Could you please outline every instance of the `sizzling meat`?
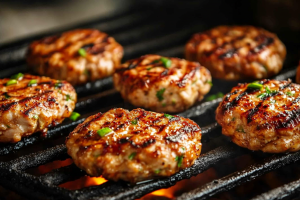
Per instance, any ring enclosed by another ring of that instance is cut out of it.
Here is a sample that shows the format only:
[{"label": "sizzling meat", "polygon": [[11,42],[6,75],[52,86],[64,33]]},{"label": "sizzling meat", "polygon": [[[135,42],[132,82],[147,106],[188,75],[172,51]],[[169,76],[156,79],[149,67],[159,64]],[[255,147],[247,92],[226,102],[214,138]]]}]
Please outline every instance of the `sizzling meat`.
[{"label": "sizzling meat", "polygon": [[69,117],[73,110],[74,109],[77,98],[74,88],[68,82],[55,80],[45,77],[41,77],[29,75],[15,77],[18,79],[0,79],[0,142],[12,142],[12,143],[20,141],[22,137],[28,136],[36,132],[41,131],[46,132],[49,125],[53,126],[62,122],[64,118]]},{"label": "sizzling meat", "polygon": [[289,81],[263,80],[257,83],[245,84],[240,84],[232,89],[230,93],[225,96],[216,111],[216,118],[218,122],[222,127],[222,131],[224,135],[231,137],[232,141],[241,146],[253,150],[260,150],[271,153],[278,153],[292,151],[298,151],[300,148],[300,136],[299,132],[300,128],[300,85],[292,83]]},{"label": "sizzling meat", "polygon": [[136,59],[131,60],[120,66],[123,68],[114,74],[114,83],[115,87],[121,94],[123,98],[132,104],[138,107],[142,107],[159,112],[178,112],[183,111],[193,105],[196,101],[200,101],[206,93],[208,93],[211,87],[211,77],[209,71],[198,63],[192,62],[177,58],[167,58],[156,55],[146,55]]},{"label": "sizzling meat", "polygon": [[63,33],[63,34],[55,36],[51,36],[38,41],[33,42],[30,46],[27,55],[27,60],[28,64],[36,73],[61,80],[66,80],[73,85],[82,84],[90,81],[94,81],[98,79],[112,75],[120,63],[123,53],[123,49],[121,45],[116,42],[113,38],[104,33],[97,30],[89,29],[83,29],[79,30],[75,30]]},{"label": "sizzling meat", "polygon": [[204,32],[195,34],[186,45],[186,59],[194,61],[198,61],[203,65],[209,69],[213,77],[222,79],[233,80],[249,78],[259,79],[269,77],[278,73],[282,68],[286,54],[286,50],[284,45],[275,34],[269,32],[263,29],[250,26],[220,26]]},{"label": "sizzling meat", "polygon": [[73,159],[77,166],[93,176],[98,176],[102,175],[106,178],[114,181],[121,180],[129,181],[134,183],[148,179],[172,175],[180,170],[191,166],[200,154],[201,150],[201,131],[198,125],[189,119],[185,118],[146,111],[142,109],[135,109],[130,112],[121,108],[115,108],[103,114],[99,113],[88,118],[73,131],[69,136],[66,142],[68,153]]}]

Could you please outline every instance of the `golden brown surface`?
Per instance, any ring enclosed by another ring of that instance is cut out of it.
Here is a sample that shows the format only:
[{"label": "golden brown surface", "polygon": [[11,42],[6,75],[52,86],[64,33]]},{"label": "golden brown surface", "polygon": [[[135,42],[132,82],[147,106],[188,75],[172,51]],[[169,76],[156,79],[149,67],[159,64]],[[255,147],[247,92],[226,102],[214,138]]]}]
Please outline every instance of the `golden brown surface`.
[{"label": "golden brown surface", "polygon": [[[132,104],[138,107],[143,107],[158,112],[181,112],[192,106],[195,102],[200,101],[206,93],[208,93],[211,87],[211,77],[209,71],[196,62],[192,62],[177,58],[169,58],[173,64],[168,68],[166,67],[159,61],[162,57],[158,55],[146,55],[139,58],[128,61],[121,66],[122,69],[118,71],[114,74],[114,83],[115,87],[121,94],[123,98]],[[163,91],[160,99],[157,96],[158,91]]]},{"label": "golden brown surface", "polygon": [[[27,53],[27,63],[37,74],[48,76],[55,79],[66,80],[73,85],[83,84],[89,81],[92,81],[112,75],[119,65],[123,55],[123,47],[119,44],[111,37],[104,33],[94,29],[80,29],[63,33],[59,35],[47,37],[41,40],[33,42],[30,46]],[[84,56],[80,55],[79,49],[84,49],[86,55]]]},{"label": "golden brown surface", "polygon": [[277,153],[293,151],[298,151],[300,148],[300,136],[299,132],[300,126],[300,85],[292,83],[289,81],[263,80],[259,82],[264,85],[261,90],[257,89],[247,89],[248,84],[240,84],[232,89],[230,94],[225,95],[216,112],[216,118],[218,122],[222,127],[223,134],[230,137],[234,143],[251,150],[259,150],[271,153]]},{"label": "golden brown surface", "polygon": [[[0,142],[16,142],[20,141],[22,137],[28,136],[36,132],[41,131],[46,132],[49,125],[54,126],[62,122],[64,118],[69,117],[74,109],[77,98],[74,88],[70,84],[65,81],[59,81],[44,77],[28,75],[24,75],[24,77],[15,84],[6,86],[6,83],[11,79],[0,79]],[[31,80],[37,80],[37,83],[30,86],[28,85]]]},{"label": "golden brown surface", "polygon": [[[121,108],[115,108],[103,114],[99,113],[88,118],[81,124],[77,126],[67,139],[66,144],[68,149],[68,153],[73,159],[76,165],[91,175],[96,176],[102,175],[106,178],[114,181],[121,180],[129,181],[132,183],[164,176],[169,176],[179,171],[192,165],[201,152],[201,131],[198,125],[191,120],[176,116],[170,119],[163,114],[146,111],[142,109],[135,109],[130,112]],[[108,127],[113,131],[102,137],[96,131]]]},{"label": "golden brown surface", "polygon": [[263,79],[275,75],[282,69],[283,64],[286,54],[286,50],[284,45],[275,34],[269,32],[263,29],[250,26],[220,26],[201,33],[195,33],[185,46],[186,59],[194,61],[199,61],[204,66],[208,68],[214,78],[230,80],[236,80],[246,78]]}]

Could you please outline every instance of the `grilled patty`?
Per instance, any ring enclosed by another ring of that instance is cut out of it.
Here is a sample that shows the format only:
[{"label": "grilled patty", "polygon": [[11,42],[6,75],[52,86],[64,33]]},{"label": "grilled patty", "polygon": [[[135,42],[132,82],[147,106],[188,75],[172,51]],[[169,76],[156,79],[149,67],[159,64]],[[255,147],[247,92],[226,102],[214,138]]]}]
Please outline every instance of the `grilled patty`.
[{"label": "grilled patty", "polygon": [[[225,95],[216,112],[216,118],[218,122],[222,127],[223,134],[230,137],[234,143],[251,150],[260,150],[264,152],[275,153],[294,151],[298,151],[300,148],[300,136],[299,132],[300,126],[300,85],[291,83],[291,81],[263,80],[257,83],[245,84],[240,84],[232,89],[230,94]],[[261,89],[254,89],[260,87],[261,83]]]},{"label": "grilled patty", "polygon": [[236,80],[246,78],[260,79],[269,77],[278,73],[282,68],[286,53],[286,49],[284,45],[275,34],[269,32],[263,29],[250,26],[220,26],[201,33],[195,34],[186,45],[186,59],[194,61],[198,61],[203,65],[209,69],[213,77],[216,78],[230,80]]},{"label": "grilled patty", "polygon": [[112,75],[120,63],[123,55],[123,49],[121,45],[116,42],[113,38],[102,32],[92,29],[82,29],[78,30],[75,30],[63,33],[59,35],[47,37],[38,41],[33,42],[29,47],[27,54],[27,62],[33,71],[41,75],[48,76],[55,79],[66,80],[73,85],[83,84],[89,81],[93,81]]},{"label": "grilled patty", "polygon": [[77,126],[73,132],[67,137],[66,144],[68,153],[73,159],[75,164],[92,176],[102,176],[113,181],[124,180],[133,183],[149,179],[171,175],[179,171],[192,165],[201,152],[201,131],[198,125],[191,120],[181,117],[146,111],[142,109],[135,109],[130,112],[121,108],[115,108],[103,114],[99,113],[88,118],[81,124]]},{"label": "grilled patty", "polygon": [[177,58],[167,58],[156,55],[146,55],[139,58],[128,61],[121,66],[122,69],[118,71],[114,74],[114,83],[115,87],[121,94],[123,98],[132,104],[138,107],[142,107],[159,112],[178,112],[183,111],[193,105],[196,101],[200,101],[206,93],[208,93],[211,87],[211,77],[209,71],[198,63],[192,62]]},{"label": "grilled patty", "polygon": [[64,118],[69,117],[74,109],[77,98],[74,88],[70,84],[65,81],[59,81],[44,77],[28,75],[20,76],[15,79],[0,79],[0,142],[9,142],[14,143],[20,141],[22,137],[28,136],[36,132],[41,131],[46,132],[49,126],[54,126],[62,122]]}]

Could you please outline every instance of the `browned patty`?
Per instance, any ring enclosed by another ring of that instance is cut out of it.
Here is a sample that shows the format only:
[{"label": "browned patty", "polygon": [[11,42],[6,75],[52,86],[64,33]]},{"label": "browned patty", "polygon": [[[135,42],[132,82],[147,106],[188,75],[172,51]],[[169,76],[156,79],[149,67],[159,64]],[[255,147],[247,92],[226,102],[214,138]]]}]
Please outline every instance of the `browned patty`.
[{"label": "browned patty", "polygon": [[17,83],[10,85],[6,84],[11,83],[12,79],[0,79],[0,142],[16,142],[20,141],[22,137],[28,136],[36,132],[41,131],[46,132],[49,125],[54,126],[62,122],[64,118],[69,117],[74,109],[77,98],[74,88],[70,84],[65,81],[59,81],[44,77],[25,75],[17,81]]},{"label": "browned patty", "polygon": [[284,45],[275,34],[269,32],[261,28],[250,26],[220,26],[201,33],[195,34],[188,42],[185,47],[186,59],[194,61],[198,61],[203,65],[209,69],[213,77],[228,80],[236,80],[246,78],[260,79],[269,77],[278,73],[282,68],[286,53],[286,49]]},{"label": "browned patty", "polygon": [[[198,125],[192,120],[177,116],[164,115],[163,113],[158,113],[146,111],[142,109],[137,109],[130,111],[120,108],[116,108],[104,113],[99,113],[88,118],[81,124],[76,127],[66,140],[66,145],[68,149],[68,153],[73,159],[75,164],[92,176],[102,176],[113,181],[124,180],[133,183],[149,179],[171,175],[179,171],[192,165],[201,152],[201,131]],[[106,135],[101,136],[96,132],[103,129],[103,128],[110,129]]]},{"label": "browned patty", "polygon": [[80,29],[66,32],[59,35],[47,37],[38,41],[33,42],[29,47],[27,54],[27,62],[32,70],[41,75],[48,76],[55,79],[66,80],[73,85],[83,84],[89,81],[93,81],[112,75],[119,65],[123,55],[123,49],[121,45],[117,43],[114,39],[107,34],[94,29]]},{"label": "browned patty", "polygon": [[263,84],[261,89],[251,89],[249,84],[240,84],[232,89],[230,93],[225,96],[216,111],[216,118],[218,122],[222,127],[222,131],[224,135],[229,136],[237,145],[253,150],[259,150],[271,153],[278,153],[292,151],[298,151],[300,148],[300,114],[300,85],[292,83],[289,81],[263,80],[257,83]]},{"label": "browned patty", "polygon": [[[146,55],[139,58],[128,61],[121,66],[122,69],[118,71],[114,74],[114,83],[115,87],[121,94],[123,98],[132,104],[138,107],[142,107],[159,112],[178,112],[183,111],[192,106],[194,103],[203,99],[204,95],[209,92],[211,85],[211,77],[209,71],[196,62],[192,62],[177,58],[168,58],[157,55]],[[165,66],[161,59],[164,59],[170,61],[170,66]]]}]

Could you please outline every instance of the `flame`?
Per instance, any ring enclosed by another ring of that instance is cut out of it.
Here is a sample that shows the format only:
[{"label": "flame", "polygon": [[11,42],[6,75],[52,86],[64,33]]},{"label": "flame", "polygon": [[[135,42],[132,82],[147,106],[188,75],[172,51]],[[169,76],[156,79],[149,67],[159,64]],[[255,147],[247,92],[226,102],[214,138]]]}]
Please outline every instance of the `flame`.
[{"label": "flame", "polygon": [[76,180],[64,183],[58,186],[69,190],[73,190],[80,189],[86,187],[98,185],[100,185],[108,181],[102,177],[96,177],[84,176]]},{"label": "flame", "polygon": [[175,197],[173,193],[174,193],[173,189],[171,188],[167,188],[169,189],[162,189],[152,192],[151,195],[158,196],[163,196],[167,198],[170,198],[171,199]]}]

